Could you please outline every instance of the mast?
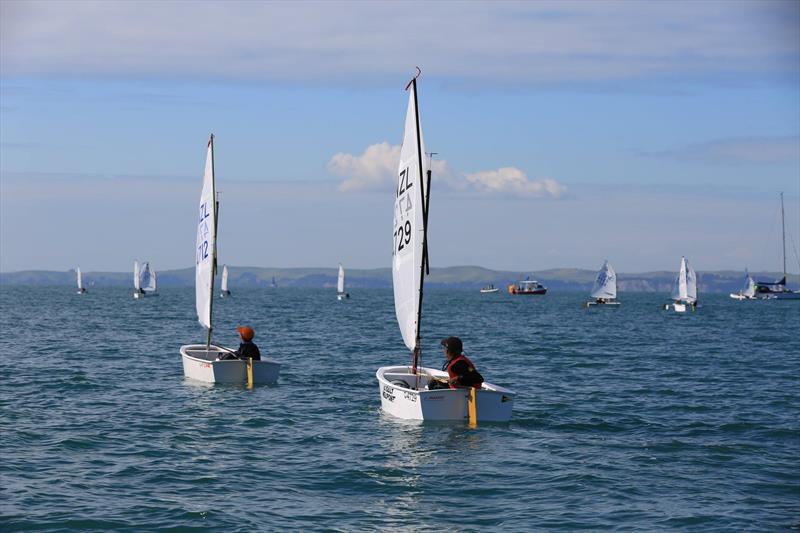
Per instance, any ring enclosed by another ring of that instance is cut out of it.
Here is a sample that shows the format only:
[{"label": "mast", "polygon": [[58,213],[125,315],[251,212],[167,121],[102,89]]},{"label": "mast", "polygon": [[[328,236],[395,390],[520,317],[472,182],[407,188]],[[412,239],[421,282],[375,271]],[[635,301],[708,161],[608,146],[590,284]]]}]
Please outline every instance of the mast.
[{"label": "mast", "polygon": [[209,307],[209,326],[207,336],[207,352],[210,348],[212,334],[214,282],[216,273],[216,243],[218,220],[218,203],[215,184],[214,155],[214,135],[210,134],[209,145],[211,150],[212,180],[212,197],[214,200],[214,214],[215,218],[214,233],[212,242],[211,275]]},{"label": "mast", "polygon": [[421,207],[423,211],[423,229],[422,244],[423,256],[420,265],[419,300],[417,315],[417,323],[415,345],[412,360],[412,373],[416,374],[418,366],[421,360],[421,340],[420,336],[424,281],[427,261],[427,214],[426,198],[430,195],[425,193],[424,186],[423,164],[421,142],[419,112],[416,85],[416,78],[421,72],[417,66],[418,74],[411,81],[411,85],[414,97],[416,132],[418,159]]},{"label": "mast", "polygon": [[783,192],[780,193],[781,203],[781,210],[782,232],[782,248],[783,270],[783,278],[785,281],[787,273],[786,268],[785,231],[784,208],[783,196]]}]

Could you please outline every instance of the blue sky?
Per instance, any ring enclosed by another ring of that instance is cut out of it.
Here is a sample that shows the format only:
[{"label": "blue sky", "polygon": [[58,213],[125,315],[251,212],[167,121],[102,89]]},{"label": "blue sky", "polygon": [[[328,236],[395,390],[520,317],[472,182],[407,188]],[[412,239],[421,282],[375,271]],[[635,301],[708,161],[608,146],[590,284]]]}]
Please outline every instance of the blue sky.
[{"label": "blue sky", "polygon": [[779,268],[778,192],[785,191],[791,271],[797,272],[800,229],[800,2],[495,2],[489,3],[21,2],[5,0],[0,5],[0,269],[126,270],[136,257],[164,270],[192,265],[195,215],[208,133],[215,133],[218,187],[221,191],[220,261],[235,265],[384,267],[390,264],[392,187],[407,98],[403,89],[418,64],[423,70],[418,89],[426,144],[436,155],[430,230],[432,266],[468,264],[527,271],[558,267],[598,268],[607,257],[619,272],[675,269],[680,255],[688,255],[698,270]]}]

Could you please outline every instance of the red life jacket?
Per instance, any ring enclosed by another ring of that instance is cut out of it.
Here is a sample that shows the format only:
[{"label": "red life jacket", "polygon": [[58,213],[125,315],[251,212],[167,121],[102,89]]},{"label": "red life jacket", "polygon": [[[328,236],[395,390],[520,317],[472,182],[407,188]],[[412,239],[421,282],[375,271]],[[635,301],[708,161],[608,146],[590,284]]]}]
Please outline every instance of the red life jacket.
[{"label": "red life jacket", "polygon": [[[462,361],[468,365],[470,373],[474,372],[478,378],[476,381],[477,385],[471,385],[479,389],[483,381],[482,376],[478,372],[475,366],[466,356],[462,354],[453,359],[448,363],[447,368],[448,375],[450,379],[456,378],[460,377],[452,369],[457,362]],[[463,385],[459,386],[451,383],[450,386],[451,389],[462,388],[467,385]]]}]

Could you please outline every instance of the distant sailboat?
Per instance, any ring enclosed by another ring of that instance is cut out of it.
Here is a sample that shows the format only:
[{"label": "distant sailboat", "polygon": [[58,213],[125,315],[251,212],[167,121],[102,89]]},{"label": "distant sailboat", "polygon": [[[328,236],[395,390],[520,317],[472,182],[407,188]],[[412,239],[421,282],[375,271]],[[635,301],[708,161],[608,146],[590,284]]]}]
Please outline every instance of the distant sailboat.
[{"label": "distant sailboat", "polygon": [[675,282],[671,296],[673,302],[669,304],[665,304],[664,308],[668,310],[671,306],[677,312],[685,312],[688,304],[693,310],[697,305],[697,279],[695,271],[689,265],[688,260],[682,256],[680,264],[678,275]]},{"label": "distant sailboat", "polygon": [[782,252],[783,276],[781,280],[774,282],[757,282],[755,289],[757,299],[776,300],[800,300],[800,290],[797,291],[786,288],[787,275],[786,262],[786,247],[785,224],[785,219],[783,197],[783,193],[780,194],[781,204],[782,245]]},{"label": "distant sailboat", "polygon": [[228,288],[228,269],[227,265],[224,265],[223,268],[221,282],[221,288],[220,297],[224,298],[229,296],[232,294]]},{"label": "distant sailboat", "polygon": [[145,294],[142,288],[141,281],[141,273],[139,264],[137,259],[134,263],[134,269],[133,278],[134,286],[135,290],[133,294],[134,299],[138,299],[143,298]]},{"label": "distant sailboat", "polygon": [[616,301],[617,291],[617,280],[615,272],[612,266],[606,260],[599,271],[590,295],[593,300],[586,302],[585,307],[604,306],[619,306],[620,302]]},{"label": "distant sailboat", "polygon": [[157,275],[155,271],[151,270],[149,262],[146,262],[142,265],[140,287],[143,292],[151,296],[157,296]]},{"label": "distant sailboat", "polygon": [[196,290],[196,308],[198,320],[207,330],[207,343],[201,344],[183,345],[180,349],[185,377],[209,383],[237,383],[251,385],[255,383],[273,384],[277,382],[281,364],[271,359],[220,359],[221,355],[232,352],[232,350],[211,344],[214,291],[214,277],[216,273],[216,246],[218,211],[218,204],[215,200],[216,196],[212,134],[208,142],[206,162],[199,208],[199,214],[195,252],[196,258],[195,286]]},{"label": "distant sailboat", "polygon": [[[376,371],[382,407],[383,412],[402,419],[448,421],[495,421],[504,422],[510,420],[515,394],[510,390],[484,382],[481,388],[429,389],[431,381],[447,379],[449,374],[440,370],[420,366],[422,344],[420,333],[424,280],[428,266],[426,229],[428,217],[431,176],[422,157],[424,149],[417,105],[416,82],[415,77],[409,85],[412,89],[409,98],[394,201],[392,274],[396,316],[405,345],[412,351],[412,365],[383,366]],[[424,179],[427,173],[427,187]]]},{"label": "distant sailboat", "polygon": [[756,299],[756,284],[754,280],[746,270],[744,284],[741,290],[737,293],[730,293],[730,297],[737,300],[749,300]]},{"label": "distant sailboat", "polygon": [[349,294],[345,290],[345,273],[343,267],[340,262],[338,268],[337,291],[337,300],[341,301],[341,300],[349,298]]},{"label": "distant sailboat", "polygon": [[278,286],[277,284],[274,276],[272,276],[271,284],[271,288],[277,288]]},{"label": "distant sailboat", "polygon": [[77,267],[76,271],[77,281],[77,286],[78,288],[77,293],[79,294],[83,294],[89,291],[85,288],[83,284],[81,271],[80,267]]}]

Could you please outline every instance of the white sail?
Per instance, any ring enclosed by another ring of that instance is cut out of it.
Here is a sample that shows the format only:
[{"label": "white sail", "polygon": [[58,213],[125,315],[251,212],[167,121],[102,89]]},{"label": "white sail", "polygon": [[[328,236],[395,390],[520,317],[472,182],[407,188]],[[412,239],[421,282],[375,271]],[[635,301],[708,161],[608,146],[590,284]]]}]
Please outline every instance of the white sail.
[{"label": "white sail", "polygon": [[344,270],[340,262],[338,272],[337,289],[337,293],[344,294],[345,278]]},{"label": "white sail", "polygon": [[155,292],[156,288],[156,283],[155,274],[150,268],[149,262],[145,262],[141,268],[140,279],[140,286],[143,291],[150,292]]},{"label": "white sail", "polygon": [[152,281],[151,285],[152,289],[152,293],[157,291],[157,275],[156,271],[153,270],[151,276],[152,274]]},{"label": "white sail", "polygon": [[133,275],[134,287],[137,291],[139,290],[141,286],[140,281],[140,269],[138,261],[134,261],[134,271]]},{"label": "white sail", "polygon": [[212,288],[214,273],[214,263],[216,236],[216,223],[215,188],[213,170],[213,138],[209,140],[202,190],[199,205],[196,245],[196,309],[199,322],[207,328],[211,329],[211,314]]},{"label": "white sail", "polygon": [[672,299],[678,301],[686,301],[688,296],[687,291],[687,265],[685,257],[681,257],[679,272],[675,282],[671,296]]},{"label": "white sail", "polygon": [[423,239],[424,227],[422,203],[422,177],[426,175],[427,170],[424,156],[425,150],[421,127],[417,122],[415,92],[411,89],[408,103],[403,142],[401,150],[393,218],[393,284],[396,316],[406,346],[412,351],[415,347],[418,330],[418,312],[422,278],[421,268],[423,257]]},{"label": "white sail", "polygon": [[687,260],[686,290],[687,294],[686,299],[687,303],[693,303],[697,301],[697,277],[694,269],[689,266]]},{"label": "white sail", "polygon": [[80,267],[77,267],[76,271],[77,279],[77,283],[78,289],[83,289],[82,278]]},{"label": "white sail", "polygon": [[754,280],[749,274],[749,272],[746,272],[746,276],[745,278],[744,285],[741,291],[742,296],[749,298],[755,297],[755,289],[756,285]]},{"label": "white sail", "polygon": [[597,276],[592,290],[590,296],[596,299],[615,299],[617,295],[617,290],[616,275],[614,270],[609,263],[605,261]]},{"label": "white sail", "polygon": [[227,265],[224,265],[223,268],[221,280],[221,291],[223,292],[227,292],[228,290],[228,270]]}]

